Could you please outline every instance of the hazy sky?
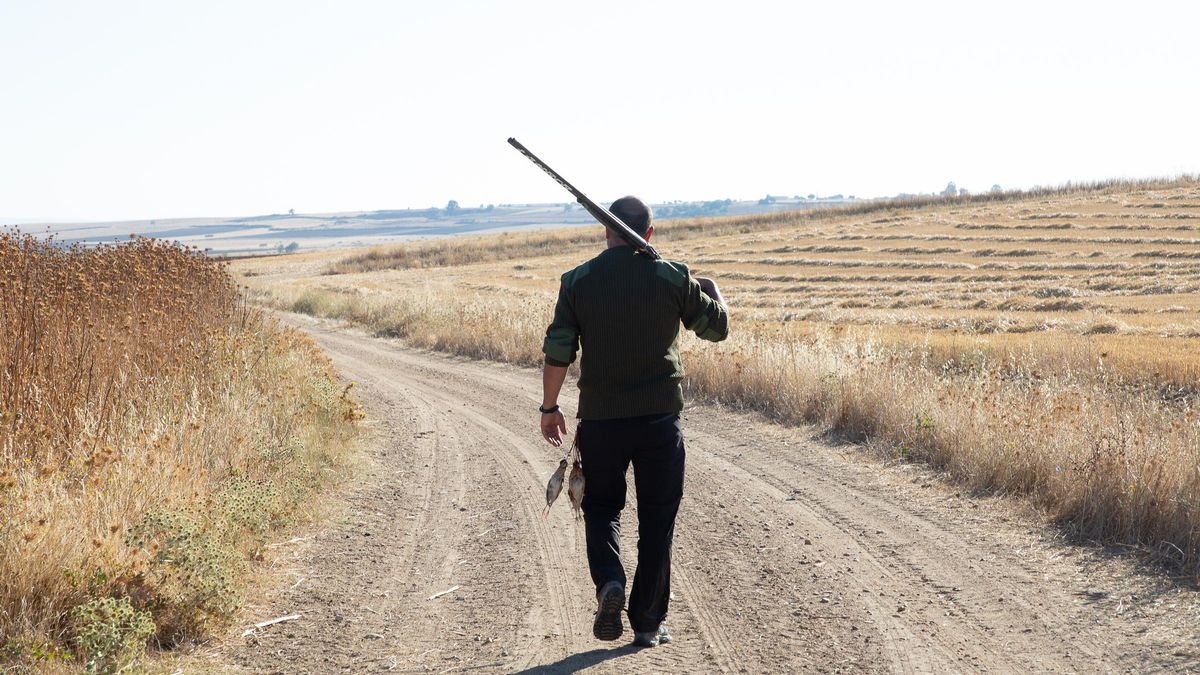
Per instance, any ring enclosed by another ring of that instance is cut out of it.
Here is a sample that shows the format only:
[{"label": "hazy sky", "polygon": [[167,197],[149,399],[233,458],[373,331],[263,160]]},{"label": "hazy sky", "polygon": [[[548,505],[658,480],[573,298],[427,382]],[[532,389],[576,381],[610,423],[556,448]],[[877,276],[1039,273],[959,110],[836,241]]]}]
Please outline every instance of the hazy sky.
[{"label": "hazy sky", "polygon": [[90,220],[330,211],[532,201],[568,201],[565,193],[504,142],[512,134],[595,198],[607,200],[631,192],[652,201],[838,192],[866,196],[939,190],[949,179],[971,189],[1200,171],[1200,49],[1195,45],[1200,10],[1195,2],[689,2],[253,1],[164,2],[0,0],[0,217]]}]

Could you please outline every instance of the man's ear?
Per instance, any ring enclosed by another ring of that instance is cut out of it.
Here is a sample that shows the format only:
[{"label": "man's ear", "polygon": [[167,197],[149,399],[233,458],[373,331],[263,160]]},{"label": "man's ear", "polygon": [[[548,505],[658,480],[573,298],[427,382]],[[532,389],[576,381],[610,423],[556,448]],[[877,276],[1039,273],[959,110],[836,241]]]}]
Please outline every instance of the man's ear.
[{"label": "man's ear", "polygon": [[654,227],[651,225],[647,230],[646,234],[644,235],[643,239],[649,242],[650,239],[654,232]]}]

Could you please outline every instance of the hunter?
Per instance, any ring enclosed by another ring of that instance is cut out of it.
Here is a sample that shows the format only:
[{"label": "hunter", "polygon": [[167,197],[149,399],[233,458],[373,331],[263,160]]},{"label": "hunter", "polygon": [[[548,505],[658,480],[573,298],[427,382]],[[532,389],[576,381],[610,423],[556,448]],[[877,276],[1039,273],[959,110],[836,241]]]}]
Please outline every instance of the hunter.
[{"label": "hunter", "polygon": [[[621,613],[625,607],[627,579],[620,556],[620,514],[626,502],[626,471],[632,462],[639,520],[638,558],[627,610],[635,645],[651,647],[672,641],[665,623],[670,599],[670,558],[675,522],[683,491],[685,455],[680,416],[684,401],[681,383],[683,375],[678,343],[680,324],[706,341],[720,342],[728,335],[728,314],[717,285],[710,279],[692,276],[686,265],[640,254],[606,228],[606,250],[562,276],[555,312],[542,346],[545,357],[540,428],[545,439],[558,448],[567,429],[557,401],[568,370],[581,348],[577,438],[586,484],[582,505],[585,524],[587,559],[599,602],[592,631],[598,640],[615,641],[623,632]],[[654,232],[651,209],[639,199],[628,195],[613,203],[609,211],[649,242]]]}]

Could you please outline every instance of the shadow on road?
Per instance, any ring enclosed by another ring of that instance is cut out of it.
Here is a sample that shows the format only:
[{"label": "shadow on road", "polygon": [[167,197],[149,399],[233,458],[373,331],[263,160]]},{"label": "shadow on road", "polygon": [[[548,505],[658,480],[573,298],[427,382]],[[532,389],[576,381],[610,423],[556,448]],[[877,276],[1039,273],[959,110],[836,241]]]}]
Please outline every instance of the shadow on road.
[{"label": "shadow on road", "polygon": [[541,665],[518,671],[517,675],[546,675],[566,673],[573,673],[619,657],[637,652],[639,648],[632,645],[626,645],[621,647],[609,649],[598,648],[589,651],[571,655],[554,663]]}]

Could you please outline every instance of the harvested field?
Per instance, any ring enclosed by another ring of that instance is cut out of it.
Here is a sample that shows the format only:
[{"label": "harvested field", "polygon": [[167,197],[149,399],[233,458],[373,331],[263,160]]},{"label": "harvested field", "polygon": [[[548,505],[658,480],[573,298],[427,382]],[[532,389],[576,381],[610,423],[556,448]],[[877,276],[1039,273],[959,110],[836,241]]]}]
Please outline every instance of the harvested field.
[{"label": "harvested field", "polygon": [[[1188,572],[1200,569],[1200,477],[1186,470],[1197,465],[1200,361],[1200,262],[1194,262],[1200,181],[1185,179],[1120,183],[953,200],[879,204],[794,214],[660,223],[654,241],[664,254],[718,280],[733,309],[736,331],[719,349],[689,350],[690,389],[711,400],[757,408],[784,422],[818,424],[845,437],[869,443],[886,455],[927,462],[977,490],[1026,495],[1080,537],[1134,547]],[[519,235],[460,240],[464,255],[477,248],[494,254],[489,260],[457,265],[407,267],[427,243],[408,247],[395,267],[341,275],[343,254],[313,254],[238,263],[253,291],[275,306],[352,321],[420,347],[534,366],[560,274],[598,251],[603,233],[596,226],[592,245],[581,232]]]}]

